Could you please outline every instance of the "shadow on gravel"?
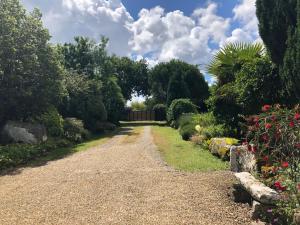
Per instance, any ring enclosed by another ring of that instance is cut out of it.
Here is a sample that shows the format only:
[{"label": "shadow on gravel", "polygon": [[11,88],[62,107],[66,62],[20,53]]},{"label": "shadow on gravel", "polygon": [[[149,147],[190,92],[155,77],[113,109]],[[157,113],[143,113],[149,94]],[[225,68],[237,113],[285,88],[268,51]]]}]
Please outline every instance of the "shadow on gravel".
[{"label": "shadow on gravel", "polygon": [[120,123],[122,128],[123,127],[128,127],[132,126],[130,127],[139,126],[165,126],[167,125],[166,121],[121,121]]},{"label": "shadow on gravel", "polygon": [[[9,176],[21,174],[20,173],[26,168],[32,168],[44,166],[48,164],[48,162],[59,160],[67,157],[75,153],[87,150],[90,148],[100,145],[100,146],[104,144],[112,138],[117,135],[126,135],[128,136],[135,135],[133,128],[128,127],[121,125],[122,126],[118,128],[114,131],[102,134],[99,134],[94,136],[90,139],[89,140],[79,144],[73,145],[75,146],[60,148],[56,149],[49,152],[45,155],[39,158],[34,159],[25,164],[22,164],[16,167],[7,169],[2,171],[0,171],[0,176],[11,175]],[[105,141],[102,140],[105,139]]]}]

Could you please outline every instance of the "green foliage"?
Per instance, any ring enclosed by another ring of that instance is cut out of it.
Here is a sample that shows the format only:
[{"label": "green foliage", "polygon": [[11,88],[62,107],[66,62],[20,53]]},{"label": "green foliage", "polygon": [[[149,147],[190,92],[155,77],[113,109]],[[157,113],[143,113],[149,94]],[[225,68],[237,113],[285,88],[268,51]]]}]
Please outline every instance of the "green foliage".
[{"label": "green foliage", "polygon": [[10,120],[24,120],[40,114],[46,110],[49,105],[57,105],[60,101],[62,94],[62,69],[57,58],[57,55],[53,48],[48,43],[50,36],[47,30],[43,28],[41,17],[41,13],[36,9],[28,15],[18,0],[1,0],[0,3],[0,90],[0,100],[1,104],[0,113],[0,123]]},{"label": "green foliage", "polygon": [[201,136],[203,141],[215,137],[223,137],[227,136],[228,132],[223,124],[218,124],[217,120],[216,119],[213,115],[212,113],[205,113],[199,114],[187,113],[189,114],[184,114],[179,118],[178,123],[179,131],[184,140],[186,140],[190,139],[193,135],[197,135]]},{"label": "green foliage", "polygon": [[88,138],[89,134],[89,133],[84,127],[84,125],[82,121],[75,118],[66,118],[64,121],[64,136],[69,140],[73,142],[82,142],[83,140]]},{"label": "green foliage", "polygon": [[208,99],[207,104],[209,108],[220,123],[223,123],[233,131],[230,135],[237,136],[240,130],[241,115],[249,115],[258,112],[263,101],[266,101],[272,103],[277,103],[281,101],[280,93],[273,90],[281,90],[281,84],[278,73],[278,69],[270,60],[268,55],[264,55],[264,50],[262,45],[258,44],[240,44],[230,44],[219,51],[216,55],[214,59],[208,67],[209,71],[217,77],[217,84],[211,88],[211,97]]},{"label": "green foliage", "polygon": [[136,101],[131,103],[131,107],[132,111],[137,111],[146,110],[146,105],[142,102],[138,102]]},{"label": "green foliage", "polygon": [[280,75],[284,88],[281,93],[285,103],[291,105],[298,103],[300,99],[300,57],[300,0],[281,0],[275,1],[261,0],[257,0],[256,4],[257,6],[257,15],[259,22],[259,30],[261,37],[265,44],[271,56],[273,62],[279,67]]},{"label": "green foliage", "polygon": [[167,113],[167,120],[169,124],[174,121],[176,122],[182,114],[187,113],[197,113],[197,107],[188,99],[177,99],[173,101],[169,107]]},{"label": "green foliage", "polygon": [[173,100],[181,98],[187,98],[191,99],[193,103],[202,108],[205,109],[204,104],[204,100],[209,96],[208,85],[203,76],[200,72],[197,66],[188,64],[184,62],[177,60],[172,60],[167,63],[161,63],[155,66],[151,71],[149,75],[149,81],[151,88],[151,94],[156,103],[166,104],[170,105]]},{"label": "green foliage", "polygon": [[54,106],[52,106],[48,108],[48,110],[39,117],[38,116],[37,121],[43,124],[47,129],[48,135],[52,136],[53,137],[60,137],[63,135],[64,131],[63,123],[64,121],[62,117]]},{"label": "green foliage", "polygon": [[122,90],[121,89],[117,83],[117,78],[113,76],[105,79],[103,85],[102,89],[103,95],[103,101],[107,112],[108,120],[109,121],[116,124],[119,123],[120,120],[124,111],[125,105],[125,100],[122,94]]},{"label": "green foliage", "polygon": [[60,108],[60,110],[64,117],[74,117],[84,121],[85,127],[92,130],[94,129],[94,126],[97,121],[103,121],[107,120],[107,114],[102,98],[102,81],[94,79],[89,79],[81,75],[71,71],[65,77],[65,83],[68,94],[64,99],[63,103]]},{"label": "green foliage", "polygon": [[163,121],[166,120],[167,106],[163,104],[158,104],[154,106],[153,109],[155,113],[155,120],[159,121]]},{"label": "green foliage", "polygon": [[118,83],[121,88],[123,96],[127,100],[131,100],[133,94],[141,95],[145,96],[148,95],[149,90],[148,75],[148,66],[146,60],[134,61],[127,57],[120,58],[115,56],[111,58],[112,64],[114,67],[113,71],[115,75],[118,79]]},{"label": "green foliage", "polygon": [[253,59],[262,57],[264,54],[264,48],[262,44],[258,43],[254,44],[246,43],[240,42],[242,43],[230,43],[226,45],[222,48],[215,54],[213,59],[208,66],[207,71],[211,74],[217,77],[218,85],[222,86],[223,85],[231,82],[235,80],[235,73],[240,70],[241,66],[245,63],[253,60]]}]

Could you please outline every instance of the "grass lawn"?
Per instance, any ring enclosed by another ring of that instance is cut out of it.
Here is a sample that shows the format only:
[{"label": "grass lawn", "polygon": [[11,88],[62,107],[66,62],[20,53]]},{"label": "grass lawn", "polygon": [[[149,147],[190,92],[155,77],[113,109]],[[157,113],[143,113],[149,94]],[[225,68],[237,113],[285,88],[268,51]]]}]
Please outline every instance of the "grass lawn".
[{"label": "grass lawn", "polygon": [[209,152],[196,145],[191,142],[183,141],[177,130],[169,127],[157,126],[152,126],[152,132],[154,139],[155,144],[157,145],[161,153],[164,160],[171,166],[176,169],[193,172],[194,171],[206,171],[223,170],[228,169],[228,163],[221,160],[214,156]]}]

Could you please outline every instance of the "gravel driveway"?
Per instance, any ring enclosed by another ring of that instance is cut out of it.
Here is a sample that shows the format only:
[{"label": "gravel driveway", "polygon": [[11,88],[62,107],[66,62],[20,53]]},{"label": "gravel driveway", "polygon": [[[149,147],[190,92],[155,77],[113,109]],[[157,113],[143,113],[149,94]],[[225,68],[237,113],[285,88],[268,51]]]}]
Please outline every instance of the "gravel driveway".
[{"label": "gravel driveway", "polygon": [[[198,224],[213,225],[218,224],[222,225],[249,224],[249,210],[246,206],[234,204],[228,195],[233,179],[231,172],[189,173],[178,172],[166,167],[160,158],[152,141],[150,127],[145,127],[140,135],[135,141],[128,143],[124,140],[127,135],[121,134],[116,136],[105,144],[60,160],[50,162],[46,165],[33,168],[24,168],[19,174],[0,177],[0,225],[27,224],[36,225],[45,224],[62,225],[91,224],[106,224],[127,225],[144,224],[163,225],[167,224],[174,225],[187,225]],[[131,132],[128,127],[125,132]]]}]

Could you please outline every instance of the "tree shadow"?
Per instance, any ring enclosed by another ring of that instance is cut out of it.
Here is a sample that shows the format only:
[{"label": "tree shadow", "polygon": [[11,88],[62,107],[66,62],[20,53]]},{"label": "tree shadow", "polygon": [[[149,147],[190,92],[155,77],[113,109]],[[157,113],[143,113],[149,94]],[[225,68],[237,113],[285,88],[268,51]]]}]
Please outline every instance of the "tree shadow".
[{"label": "tree shadow", "polygon": [[[75,153],[79,152],[84,151],[97,146],[105,145],[107,141],[115,136],[120,135],[134,135],[133,129],[129,127],[120,127],[113,131],[112,131],[92,136],[90,139],[82,143],[73,145],[68,147],[64,147],[55,149],[46,153],[42,156],[31,160],[23,164],[0,171],[0,177],[8,175],[11,176],[21,174],[24,169],[28,168],[32,168],[44,166],[48,164],[49,162],[59,160],[70,156]],[[100,142],[104,138],[109,139],[105,142]]]},{"label": "tree shadow", "polygon": [[167,124],[167,122],[165,121],[122,121],[120,123],[122,128],[123,127],[127,127],[144,126],[166,126]]}]

